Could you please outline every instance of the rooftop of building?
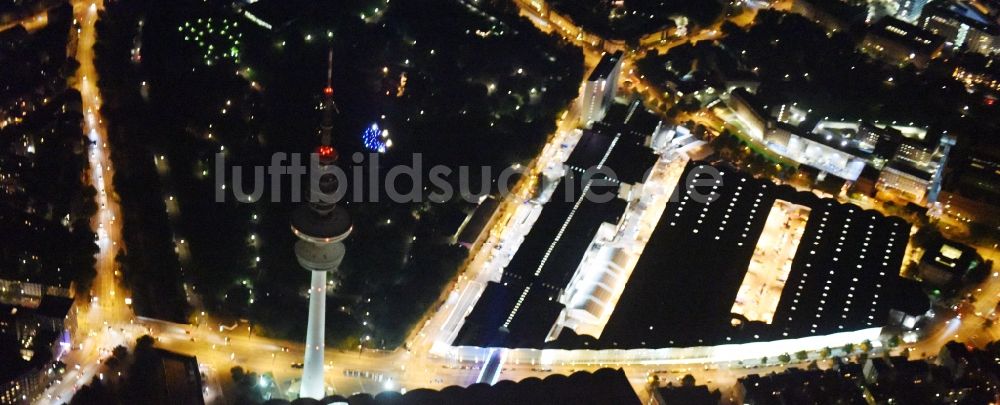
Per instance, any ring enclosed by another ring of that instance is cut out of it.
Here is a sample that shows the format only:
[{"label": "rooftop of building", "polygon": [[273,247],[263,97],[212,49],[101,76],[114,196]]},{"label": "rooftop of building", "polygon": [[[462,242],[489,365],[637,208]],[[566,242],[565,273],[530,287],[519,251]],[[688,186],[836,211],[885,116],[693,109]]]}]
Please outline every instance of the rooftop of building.
[{"label": "rooftop of building", "polygon": [[614,171],[615,179],[620,182],[628,184],[635,184],[645,182],[648,173],[658,159],[657,155],[645,145],[645,140],[638,141],[634,138],[623,138],[618,143],[606,161],[604,166]]},{"label": "rooftop of building", "polygon": [[[895,357],[889,358],[875,357],[868,359],[865,366],[866,376],[870,381],[866,386],[866,391],[876,403],[898,403],[902,404],[919,403],[927,403],[927,398],[938,398],[945,383],[948,378],[947,371],[940,367],[921,360],[908,360],[904,357]],[[967,398],[968,402],[963,403],[986,403],[972,398]],[[957,401],[946,401],[942,402],[960,403]]]},{"label": "rooftop of building", "polygon": [[904,161],[894,159],[887,164],[886,167],[893,170],[915,177],[922,180],[929,181],[933,176],[933,172],[922,169]]},{"label": "rooftop of building", "polygon": [[660,117],[645,108],[640,99],[636,99],[627,104],[616,103],[611,105],[603,120],[594,124],[594,128],[598,130],[604,129],[614,131],[626,132],[641,139],[650,136],[660,127],[662,122]]},{"label": "rooftop of building", "polygon": [[461,243],[473,243],[479,236],[488,224],[490,219],[496,211],[499,206],[499,201],[494,196],[486,196],[476,207],[470,215],[465,225],[461,230],[457,237],[457,241]]},{"label": "rooftop of building", "polygon": [[[525,347],[540,347],[563,309],[558,300],[560,292],[567,286],[599,229],[605,223],[617,224],[626,210],[627,201],[617,198],[620,182],[636,183],[642,180],[646,172],[655,163],[656,157],[645,145],[645,137],[629,131],[612,131],[609,126],[585,131],[565,163],[566,173],[559,181],[534,223],[503,272],[500,283],[491,283],[467,318],[454,343],[458,345]],[[602,165],[614,171],[616,178],[612,179],[596,173],[590,179],[587,170]],[[631,108],[631,112],[621,115],[622,125],[628,126],[632,118],[646,112]]]},{"label": "rooftop of building", "polygon": [[905,376],[912,378],[923,376],[929,372],[930,368],[928,363],[922,360],[910,360],[904,356],[894,356],[889,358],[881,357],[875,357],[869,358],[866,362],[866,367],[870,362],[870,366],[879,373],[892,373],[898,376]]},{"label": "rooftop of building", "polygon": [[[623,293],[601,336],[604,345],[612,347],[646,347],[695,346],[719,341],[730,328],[730,310],[754,248],[753,241],[761,231],[766,215],[759,215],[758,211],[765,210],[754,200],[765,197],[763,183],[743,173],[722,169],[725,174],[718,190],[719,199],[706,205],[694,202],[691,192],[696,190],[706,195],[711,190],[701,189],[683,190],[668,204],[631,275]],[[680,178],[685,179],[696,164],[690,164]],[[743,198],[733,198],[738,191]],[[686,183],[682,180],[678,185],[683,188]],[[771,202],[763,201],[767,208]]]},{"label": "rooftop of building", "polygon": [[736,97],[738,101],[744,104],[755,114],[763,119],[767,119],[768,115],[766,110],[766,106],[761,102],[757,96],[745,88],[739,87],[729,91],[730,98]]},{"label": "rooftop of building", "polygon": [[0,303],[0,320],[26,319],[37,316],[52,319],[63,319],[68,315],[72,307],[73,302],[72,298],[45,295],[47,296],[42,297],[41,302],[37,308]]},{"label": "rooftop of building", "polygon": [[[625,201],[616,198],[606,202],[596,202],[584,197],[583,174],[570,169],[556,188],[550,201],[545,204],[538,218],[505,269],[500,283],[490,283],[472,311],[455,341],[456,345],[527,347],[540,347],[564,306],[556,300],[560,291],[566,286],[600,226],[605,222],[616,223],[625,210]],[[592,186],[591,193],[617,193],[617,186]],[[562,229],[559,238],[553,233]]]},{"label": "rooftop of building", "polygon": [[977,265],[981,259],[976,250],[970,246],[943,238],[939,238],[924,247],[925,254],[921,257],[921,264],[928,264],[936,267],[953,271],[959,274],[963,274],[969,269]]},{"label": "rooftop of building", "polygon": [[887,16],[881,19],[871,26],[868,30],[868,35],[876,35],[882,38],[898,42],[911,49],[923,52],[930,53],[940,48],[944,43],[944,38],[934,34],[927,30],[901,20]]},{"label": "rooftop of building", "polygon": [[590,74],[587,80],[592,82],[609,78],[613,71],[620,62],[623,55],[623,51],[615,51],[617,52],[604,54],[598,64]]},{"label": "rooftop of building", "polygon": [[155,351],[159,358],[161,367],[155,370],[149,370],[157,373],[157,385],[163,384],[155,391],[159,397],[159,403],[171,403],[197,405],[205,403],[202,393],[202,382],[198,363],[196,357],[173,352],[155,347]]},{"label": "rooftop of building", "polygon": [[[658,158],[648,146],[648,140],[660,125],[660,119],[642,108],[623,110],[613,118],[621,117],[621,121],[617,123],[605,117],[604,121],[594,123],[593,128],[585,131],[576,148],[566,161],[566,165],[586,170],[596,166],[584,166],[592,162],[600,162],[611,143],[615,141],[615,146],[607,156],[603,166],[614,172],[614,180],[624,183],[634,184],[643,182],[648,171]],[[619,103],[614,106],[623,107]]]},{"label": "rooftop of building", "polygon": [[[500,282],[489,282],[476,305],[466,318],[465,323],[452,344],[459,346],[506,347],[540,347],[555,323],[559,315],[564,310],[564,305],[554,299],[553,291],[541,288],[533,289],[526,289],[530,284],[508,279]],[[516,307],[524,309],[517,310],[514,316],[509,317]]]},{"label": "rooftop of building", "polygon": [[[551,199],[544,205],[541,213],[504,272],[505,277],[511,277],[523,280],[536,280],[542,282],[546,287],[556,290],[566,285],[600,225],[604,223],[617,223],[624,211],[626,204],[624,200],[614,198],[606,202],[597,201],[590,196],[597,195],[615,195],[618,190],[618,185],[597,185],[596,180],[591,184],[586,196],[583,191],[587,185],[583,174],[574,170],[569,170],[552,195]],[[559,237],[553,233],[561,229],[563,230]]]},{"label": "rooftop of building", "polygon": [[616,143],[615,136],[609,135],[602,129],[589,129],[583,131],[581,137],[564,163],[567,168],[573,168],[583,170],[595,168],[602,160],[604,156],[609,150],[613,142]]},{"label": "rooftop of building", "polygon": [[48,295],[42,297],[39,307],[36,310],[38,314],[45,317],[58,319],[65,318],[69,313],[73,305],[74,300],[71,298]]},{"label": "rooftop of building", "polygon": [[[780,122],[774,124],[779,128],[784,129],[803,138],[838,150],[859,158],[868,159],[875,157],[890,159],[894,158],[901,145],[905,145],[930,151],[934,150],[944,133],[937,131],[932,131],[919,126],[889,125],[875,124],[859,120],[855,121],[821,120],[814,118],[807,117],[797,127]],[[874,135],[874,140],[868,139],[870,135]]]},{"label": "rooftop of building", "polygon": [[[909,227],[905,221],[795,190],[787,186],[779,186],[721,166],[716,166],[723,174],[717,200],[706,206],[693,201],[689,190],[668,205],[648,242],[600,339],[600,347],[650,347],[691,346],[822,335],[884,325],[892,308],[917,316],[930,307],[926,297],[914,283],[898,276],[908,239]],[[730,311],[747,269],[769,209],[776,198],[809,207],[811,211],[771,324],[753,322],[734,328]]]},{"label": "rooftop of building", "polygon": [[880,170],[870,165],[865,165],[861,173],[856,181],[860,181],[862,180],[869,181],[873,183],[877,181],[880,175]]},{"label": "rooftop of building", "polygon": [[815,129],[812,131],[799,131],[795,134],[812,141],[861,158],[867,158],[871,156],[871,151],[863,149],[859,144],[856,138],[858,131],[847,128],[841,128],[834,131],[823,131],[819,132]]}]

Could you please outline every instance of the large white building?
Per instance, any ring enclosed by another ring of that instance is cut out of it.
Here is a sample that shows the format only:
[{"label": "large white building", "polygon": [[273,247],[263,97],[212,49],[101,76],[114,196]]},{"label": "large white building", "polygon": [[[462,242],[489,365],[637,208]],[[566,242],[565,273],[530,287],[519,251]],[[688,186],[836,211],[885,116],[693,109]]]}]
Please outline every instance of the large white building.
[{"label": "large white building", "polygon": [[775,152],[794,161],[851,182],[856,182],[866,167],[871,167],[878,171],[877,189],[890,190],[905,199],[922,204],[935,202],[939,191],[943,168],[956,139],[945,132],[936,140],[928,139],[928,129],[914,126],[872,124],[859,121],[838,121],[822,120],[811,124],[801,109],[779,105],[775,109],[776,118],[772,117],[753,95],[743,89],[735,89],[724,98],[735,119],[749,136]]},{"label": "large white building", "polygon": [[844,138],[837,138],[829,134],[803,131],[796,131],[794,127],[787,127],[779,125],[765,135],[765,141],[769,148],[802,164],[814,167],[841,178],[852,181],[858,178],[865,166],[866,162],[860,149],[856,149],[856,144]]},{"label": "large white building", "polygon": [[583,85],[581,96],[582,101],[581,116],[581,124],[588,128],[591,123],[602,120],[608,108],[614,100],[622,66],[623,53],[620,51],[610,54],[605,54]]}]

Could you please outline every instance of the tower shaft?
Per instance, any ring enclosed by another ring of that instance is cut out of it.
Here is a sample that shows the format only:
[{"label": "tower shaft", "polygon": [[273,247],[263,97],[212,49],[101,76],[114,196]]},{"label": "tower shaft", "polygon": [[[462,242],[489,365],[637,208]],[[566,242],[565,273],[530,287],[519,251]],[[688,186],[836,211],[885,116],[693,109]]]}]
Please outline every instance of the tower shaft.
[{"label": "tower shaft", "polygon": [[327,273],[323,271],[312,271],[310,288],[309,311],[303,372],[300,389],[300,397],[320,399],[325,396],[324,381],[325,313],[326,305],[326,289]]}]

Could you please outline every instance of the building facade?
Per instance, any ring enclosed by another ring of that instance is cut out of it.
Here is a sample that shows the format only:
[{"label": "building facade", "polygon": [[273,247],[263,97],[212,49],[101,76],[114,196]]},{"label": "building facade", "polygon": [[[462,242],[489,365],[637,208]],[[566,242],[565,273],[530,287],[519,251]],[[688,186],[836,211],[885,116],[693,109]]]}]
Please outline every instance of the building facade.
[{"label": "building facade", "polygon": [[60,353],[68,347],[70,339],[76,328],[76,318],[72,299],[58,296],[44,296],[36,307],[31,307],[0,304],[0,343],[15,346],[14,350],[20,355],[19,359],[0,359],[0,374],[5,374],[0,382],[0,404],[28,404],[47,387],[53,363],[51,360],[59,357]]},{"label": "building facade", "polygon": [[925,29],[944,38],[946,47],[954,49],[962,49],[987,55],[991,55],[1000,51],[1000,26],[997,22],[997,11],[980,2],[960,0],[954,1],[946,1],[938,0],[929,3],[924,9],[921,18],[921,26]]},{"label": "building facade", "polygon": [[55,296],[69,298],[73,298],[72,289],[72,284],[67,287],[49,285],[13,279],[6,279],[0,278],[0,303],[4,304],[34,307],[38,306],[43,296]]},{"label": "building facade", "polygon": [[46,371],[51,367],[47,364],[37,364],[29,367],[7,381],[0,381],[0,404],[9,404],[14,405],[27,404],[32,403],[32,399],[36,397],[42,393],[46,387],[49,380]]}]

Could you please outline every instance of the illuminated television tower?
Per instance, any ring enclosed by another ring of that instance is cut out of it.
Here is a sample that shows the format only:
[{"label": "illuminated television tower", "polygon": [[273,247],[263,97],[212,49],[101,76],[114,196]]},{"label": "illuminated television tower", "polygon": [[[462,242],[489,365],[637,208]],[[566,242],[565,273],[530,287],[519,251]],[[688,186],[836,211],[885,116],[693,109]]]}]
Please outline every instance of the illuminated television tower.
[{"label": "illuminated television tower", "polygon": [[[311,197],[309,203],[301,206],[293,212],[291,220],[292,231],[299,239],[294,248],[299,265],[311,272],[309,311],[304,362],[299,395],[304,398],[322,399],[325,395],[324,376],[325,317],[327,282],[327,273],[337,271],[346,251],[343,241],[352,231],[351,219],[346,209],[332,202],[324,202]],[[328,82],[323,91],[323,118],[320,130],[321,143],[317,150],[320,166],[335,165],[339,154],[331,145],[332,120],[334,110],[332,82],[332,50],[329,55]],[[319,191],[331,196],[338,187],[336,176],[328,173],[319,178]]]}]

